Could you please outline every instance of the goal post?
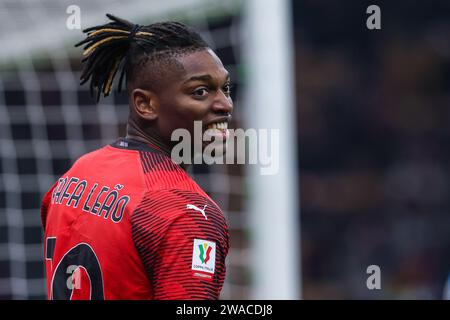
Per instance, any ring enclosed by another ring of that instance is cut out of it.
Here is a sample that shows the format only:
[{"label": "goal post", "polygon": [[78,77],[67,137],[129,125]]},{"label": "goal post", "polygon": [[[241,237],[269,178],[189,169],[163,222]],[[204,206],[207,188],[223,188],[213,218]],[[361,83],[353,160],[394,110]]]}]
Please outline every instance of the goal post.
[{"label": "goal post", "polygon": [[245,28],[247,35],[244,45],[244,63],[247,69],[247,87],[245,103],[246,109],[246,126],[258,129],[279,130],[278,156],[273,156],[272,161],[279,160],[278,172],[271,175],[262,175],[261,166],[249,166],[249,217],[251,229],[251,245],[252,259],[250,265],[254,279],[252,290],[252,299],[301,299],[299,198],[297,160],[296,119],[294,97],[294,69],[292,20],[289,0],[248,0],[246,3]]}]

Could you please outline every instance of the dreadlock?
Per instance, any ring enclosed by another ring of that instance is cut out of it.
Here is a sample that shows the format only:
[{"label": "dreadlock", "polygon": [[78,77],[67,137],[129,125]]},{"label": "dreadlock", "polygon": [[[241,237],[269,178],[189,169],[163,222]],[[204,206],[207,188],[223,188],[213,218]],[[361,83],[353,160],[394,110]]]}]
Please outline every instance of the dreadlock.
[{"label": "dreadlock", "polygon": [[127,83],[134,77],[138,66],[153,58],[158,60],[171,58],[176,54],[199,50],[208,47],[206,43],[197,32],[179,22],[168,22],[156,23],[146,26],[141,26],[109,14],[105,14],[112,22],[102,25],[91,27],[82,31],[88,35],[85,39],[75,45],[76,47],[85,44],[83,53],[86,57],[82,61],[84,65],[80,79],[80,84],[85,84],[90,78],[90,93],[93,98],[96,90],[96,101],[99,101],[102,92],[105,98],[111,93],[113,81],[116,74],[120,69],[118,88],[120,93],[124,74],[126,74]]}]

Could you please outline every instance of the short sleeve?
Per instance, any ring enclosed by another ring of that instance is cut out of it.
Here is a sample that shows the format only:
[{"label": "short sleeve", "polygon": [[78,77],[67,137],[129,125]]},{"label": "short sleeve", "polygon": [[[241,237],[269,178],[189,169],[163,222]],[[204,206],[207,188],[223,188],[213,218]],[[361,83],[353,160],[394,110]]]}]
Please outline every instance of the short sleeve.
[{"label": "short sleeve", "polygon": [[153,288],[153,295],[155,299],[169,299],[174,300],[191,299],[218,299],[224,282],[226,269],[225,262],[229,247],[229,239],[228,228],[225,217],[218,206],[207,197],[192,191],[176,190],[164,190],[147,193],[132,215],[131,219],[133,240],[141,258]]}]

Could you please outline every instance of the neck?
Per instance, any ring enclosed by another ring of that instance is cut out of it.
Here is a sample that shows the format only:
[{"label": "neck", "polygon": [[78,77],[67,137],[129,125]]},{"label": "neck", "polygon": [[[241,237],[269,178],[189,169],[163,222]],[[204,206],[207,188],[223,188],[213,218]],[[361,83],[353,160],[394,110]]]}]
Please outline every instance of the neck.
[{"label": "neck", "polygon": [[138,141],[144,143],[154,145],[167,155],[170,156],[171,152],[170,148],[167,144],[163,142],[162,138],[155,132],[147,132],[140,127],[133,119],[129,119],[127,126],[126,138]]}]

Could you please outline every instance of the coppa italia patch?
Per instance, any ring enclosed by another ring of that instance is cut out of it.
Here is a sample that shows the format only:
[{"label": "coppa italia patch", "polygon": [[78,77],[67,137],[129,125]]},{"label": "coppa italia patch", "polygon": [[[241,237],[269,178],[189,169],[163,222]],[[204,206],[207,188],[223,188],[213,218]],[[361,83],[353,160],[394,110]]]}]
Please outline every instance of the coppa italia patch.
[{"label": "coppa italia patch", "polygon": [[215,270],[216,244],[210,241],[199,239],[194,239],[193,249],[192,264],[192,270],[199,271],[193,275],[204,277],[207,278],[212,278],[211,274],[214,274]]}]

